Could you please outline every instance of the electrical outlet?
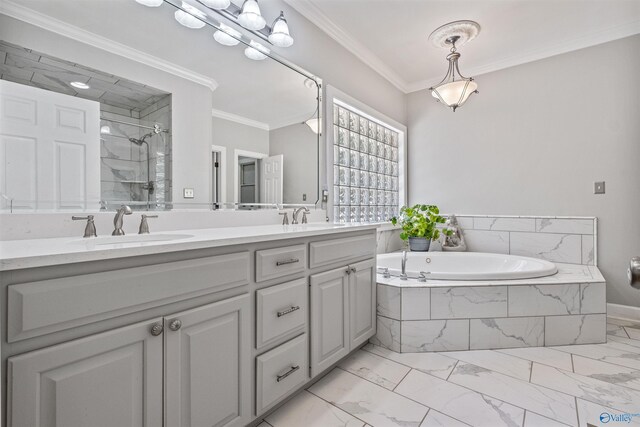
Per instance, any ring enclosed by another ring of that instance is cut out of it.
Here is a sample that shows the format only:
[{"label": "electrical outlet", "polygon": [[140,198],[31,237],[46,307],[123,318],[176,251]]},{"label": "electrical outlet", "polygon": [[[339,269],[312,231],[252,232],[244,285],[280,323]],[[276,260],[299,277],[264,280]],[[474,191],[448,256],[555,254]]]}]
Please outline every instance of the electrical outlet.
[{"label": "electrical outlet", "polygon": [[192,188],[184,188],[183,191],[183,198],[188,199],[193,199],[194,197],[194,189]]},{"label": "electrical outlet", "polygon": [[322,201],[323,203],[327,203],[328,201],[328,190],[322,190]]},{"label": "electrical outlet", "polygon": [[605,182],[603,181],[599,181],[601,182],[594,182],[594,194],[605,194]]}]

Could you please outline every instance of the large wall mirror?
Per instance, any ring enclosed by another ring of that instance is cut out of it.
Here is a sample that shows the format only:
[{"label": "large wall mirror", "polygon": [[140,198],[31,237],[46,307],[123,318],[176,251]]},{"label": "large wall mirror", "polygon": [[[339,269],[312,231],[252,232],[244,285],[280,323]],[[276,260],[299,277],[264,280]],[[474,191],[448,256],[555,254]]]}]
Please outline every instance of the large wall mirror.
[{"label": "large wall mirror", "polygon": [[[204,55],[211,60],[211,77],[218,85],[212,93],[211,132],[208,145],[174,138],[172,93],[155,88],[141,72],[135,79],[122,78],[106,69],[97,69],[33,47],[0,40],[0,212],[110,211],[125,203],[137,210],[206,209],[271,209],[285,205],[314,205],[318,201],[320,83],[318,79],[266,50],[248,47],[251,41],[246,34],[239,34],[236,46],[226,46],[212,40],[201,53],[194,49],[193,55]],[[196,170],[209,182],[208,194],[191,201],[188,188],[174,188],[175,176],[191,166],[182,163],[176,149],[191,145],[200,147],[198,155],[207,159],[208,167]],[[163,17],[174,22],[159,22],[162,32],[183,31],[173,19],[174,12],[183,8],[185,3],[206,11],[196,0],[187,2],[165,1]],[[47,13],[59,19],[64,18],[64,7],[73,8],[74,0],[60,0],[57,10],[47,9]],[[200,18],[212,36],[222,23],[207,15]],[[132,13],[119,6],[110,10],[111,14]],[[28,0],[25,5],[37,9],[42,3]]]}]

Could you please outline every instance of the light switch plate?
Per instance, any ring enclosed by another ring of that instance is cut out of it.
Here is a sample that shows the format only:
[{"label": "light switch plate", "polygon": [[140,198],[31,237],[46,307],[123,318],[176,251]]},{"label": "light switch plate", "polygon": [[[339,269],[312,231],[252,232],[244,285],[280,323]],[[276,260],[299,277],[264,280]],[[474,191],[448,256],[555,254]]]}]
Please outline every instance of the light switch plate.
[{"label": "light switch plate", "polygon": [[594,194],[605,194],[605,182],[603,181],[599,181],[601,182],[594,182]]},{"label": "light switch plate", "polygon": [[194,189],[192,188],[184,188],[183,191],[183,198],[188,199],[193,199],[194,197]]}]

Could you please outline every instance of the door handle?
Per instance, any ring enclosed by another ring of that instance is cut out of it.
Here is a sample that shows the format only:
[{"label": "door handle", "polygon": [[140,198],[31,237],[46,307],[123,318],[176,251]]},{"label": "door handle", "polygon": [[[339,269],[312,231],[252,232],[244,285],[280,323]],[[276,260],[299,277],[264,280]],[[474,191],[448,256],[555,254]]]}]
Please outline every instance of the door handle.
[{"label": "door handle", "polygon": [[640,257],[634,257],[630,260],[630,264],[627,272],[628,276],[629,283],[633,288],[640,289]]}]

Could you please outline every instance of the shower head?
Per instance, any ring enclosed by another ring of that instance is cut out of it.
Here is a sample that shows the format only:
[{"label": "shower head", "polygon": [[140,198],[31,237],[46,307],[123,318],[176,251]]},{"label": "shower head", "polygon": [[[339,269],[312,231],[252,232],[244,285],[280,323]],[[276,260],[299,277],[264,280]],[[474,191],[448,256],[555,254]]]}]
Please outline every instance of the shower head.
[{"label": "shower head", "polygon": [[144,143],[146,143],[146,138],[147,138],[153,135],[153,132],[152,132],[145,135],[139,139],[133,138],[129,138],[129,141],[136,145],[140,146]]}]

